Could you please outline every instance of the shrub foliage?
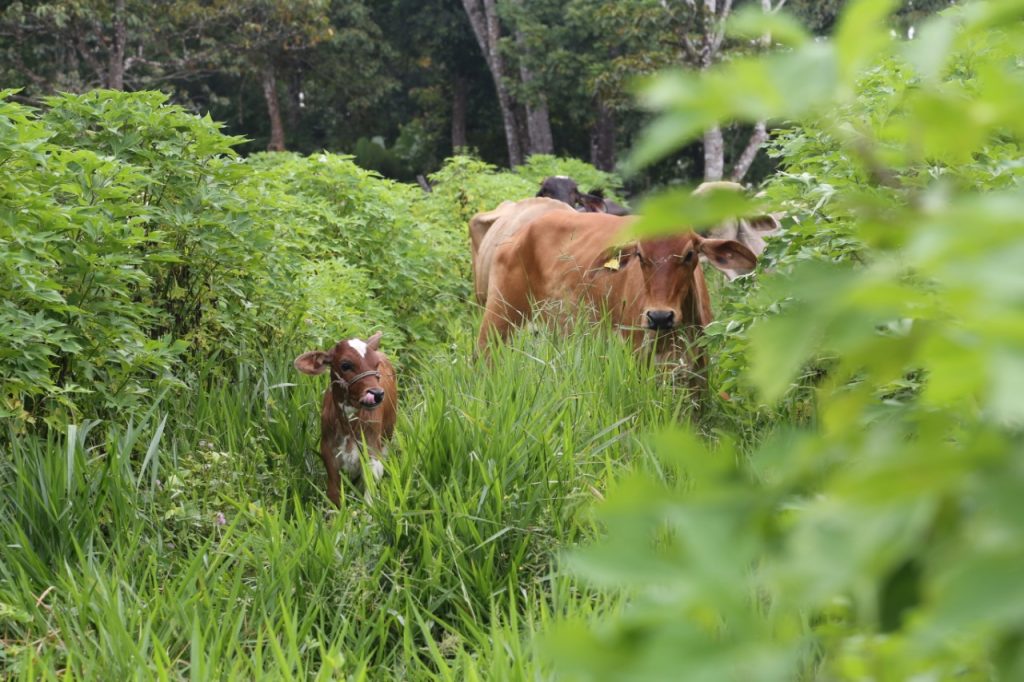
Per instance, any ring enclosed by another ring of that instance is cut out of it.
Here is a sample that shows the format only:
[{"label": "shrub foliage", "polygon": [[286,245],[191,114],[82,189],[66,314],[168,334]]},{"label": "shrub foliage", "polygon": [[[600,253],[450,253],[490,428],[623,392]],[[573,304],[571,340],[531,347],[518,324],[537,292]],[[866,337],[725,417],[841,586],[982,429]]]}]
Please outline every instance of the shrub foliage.
[{"label": "shrub foliage", "polygon": [[[1024,405],[1019,393],[1024,357],[1021,278],[1012,264],[1024,256],[1020,216],[1024,210],[1020,171],[1023,5],[1018,2],[968,4],[926,22],[914,42],[893,42],[884,21],[891,4],[866,0],[848,6],[833,41],[809,41],[792,31],[793,49],[768,57],[735,60],[699,78],[675,73],[654,83],[647,94],[664,112],[651,131],[673,130],[679,140],[698,134],[709,120],[785,118],[799,122],[774,140],[783,171],[768,185],[769,202],[789,212],[788,232],[766,255],[771,269],[709,337],[723,361],[712,382],[736,391],[740,404],[725,407],[725,427],[757,428],[769,436],[749,449],[735,446],[752,440],[721,437],[711,446],[681,432],[664,435],[655,448],[671,475],[639,475],[622,483],[599,514],[609,530],[607,541],[571,559],[573,569],[600,585],[625,587],[633,602],[621,617],[598,628],[565,629],[555,658],[592,678],[794,680],[1019,679],[1024,673],[1021,528],[1019,494],[1023,481],[1020,455]],[[654,132],[638,150],[638,162],[657,157],[673,142]],[[668,197],[654,207],[681,201]]]}]

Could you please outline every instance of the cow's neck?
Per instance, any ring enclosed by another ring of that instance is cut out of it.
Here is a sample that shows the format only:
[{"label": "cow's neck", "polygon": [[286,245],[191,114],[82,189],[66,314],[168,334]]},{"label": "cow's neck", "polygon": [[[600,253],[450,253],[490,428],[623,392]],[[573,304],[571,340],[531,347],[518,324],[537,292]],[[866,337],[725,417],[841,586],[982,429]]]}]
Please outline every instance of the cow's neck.
[{"label": "cow's neck", "polygon": [[350,436],[359,436],[362,431],[362,421],[359,417],[360,409],[352,406],[348,401],[348,392],[346,388],[332,379],[331,388],[331,398],[337,417],[339,428],[339,435]]}]

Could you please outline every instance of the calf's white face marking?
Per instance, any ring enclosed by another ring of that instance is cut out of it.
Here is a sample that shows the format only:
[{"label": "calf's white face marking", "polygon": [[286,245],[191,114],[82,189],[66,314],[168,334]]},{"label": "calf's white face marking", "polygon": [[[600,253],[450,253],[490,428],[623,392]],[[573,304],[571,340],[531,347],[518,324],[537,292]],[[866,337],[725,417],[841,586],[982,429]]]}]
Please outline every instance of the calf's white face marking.
[{"label": "calf's white face marking", "polygon": [[346,343],[362,357],[365,358],[367,349],[366,343],[361,340],[357,339],[351,339]]}]

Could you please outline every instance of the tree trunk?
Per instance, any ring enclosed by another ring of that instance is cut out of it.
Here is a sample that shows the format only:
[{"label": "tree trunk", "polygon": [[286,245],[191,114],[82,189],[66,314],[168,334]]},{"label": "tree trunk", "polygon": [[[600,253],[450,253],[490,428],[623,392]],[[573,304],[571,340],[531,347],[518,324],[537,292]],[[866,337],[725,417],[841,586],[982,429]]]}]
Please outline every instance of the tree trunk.
[{"label": "tree trunk", "polygon": [[273,62],[268,62],[263,70],[262,77],[263,91],[267,106],[271,127],[270,141],[267,146],[267,151],[285,151],[284,129],[278,99],[276,75]]},{"label": "tree trunk", "polygon": [[529,140],[529,154],[554,154],[553,137],[550,122],[549,110],[545,99],[542,97],[537,105],[526,104],[526,115]]},{"label": "tree trunk", "polygon": [[514,111],[514,103],[506,85],[507,68],[499,49],[500,27],[494,0],[462,0],[478,43],[482,51],[494,81],[507,142],[510,167],[514,167],[522,164],[523,160],[522,146]]},{"label": "tree trunk", "polygon": [[[543,94],[539,94],[534,98],[528,98],[525,103],[529,148],[529,153],[552,154],[554,150],[549,111],[546,98]],[[520,78],[523,85],[528,91],[534,79],[532,71],[525,64],[525,59],[520,59]],[[522,55],[528,50],[524,34],[520,31],[516,31],[516,43]]]},{"label": "tree trunk", "polygon": [[107,78],[107,87],[114,90],[124,90],[124,84],[126,36],[125,15],[125,0],[116,0],[114,9],[113,24],[113,39],[108,61]]},{"label": "tree trunk", "polygon": [[733,182],[741,182],[747,173],[759,150],[768,137],[765,121],[760,121],[756,123],[746,147],[734,165],[730,178]]},{"label": "tree trunk", "polygon": [[451,140],[453,153],[457,153],[461,149],[468,147],[467,130],[467,118],[468,102],[467,83],[465,77],[456,74],[453,89],[451,135]]},{"label": "tree trunk", "polygon": [[[758,151],[768,138],[767,130],[765,121],[757,121],[746,146],[735,163],[729,178],[735,182],[741,182],[746,175],[756,156]],[[761,0],[762,11],[766,14],[779,10],[786,0],[780,0],[777,6],[773,7],[771,0]],[[759,40],[761,49],[768,49],[771,45],[771,33],[763,34]]]},{"label": "tree trunk", "polygon": [[290,131],[300,129],[303,110],[305,106],[303,88],[303,79],[299,69],[292,69],[288,79],[287,108],[287,119]]},{"label": "tree trunk", "polygon": [[710,181],[722,180],[724,171],[724,143],[721,128],[717,125],[706,131],[704,138],[704,181]]},{"label": "tree trunk", "polygon": [[601,100],[597,100],[596,105],[597,119],[591,130],[591,163],[598,169],[609,172],[614,171],[615,155],[615,123],[613,113]]}]

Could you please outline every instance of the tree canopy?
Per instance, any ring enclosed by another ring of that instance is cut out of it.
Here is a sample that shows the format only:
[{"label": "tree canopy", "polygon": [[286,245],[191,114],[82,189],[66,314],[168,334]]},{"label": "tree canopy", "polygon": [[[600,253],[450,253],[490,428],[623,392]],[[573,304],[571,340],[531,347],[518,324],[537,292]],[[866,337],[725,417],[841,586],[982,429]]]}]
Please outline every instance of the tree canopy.
[{"label": "tree canopy", "polygon": [[[609,172],[618,164],[648,115],[634,104],[634,81],[666,66],[683,65],[700,70],[756,44],[724,38],[723,25],[730,15],[748,6],[773,11],[786,1],[636,0],[621,2],[529,0],[304,0],[300,2],[167,0],[156,5],[132,0],[20,0],[0,12],[0,78],[30,104],[56,92],[84,92],[94,88],[161,90],[187,109],[224,121],[229,132],[249,138],[241,152],[268,150],[355,152],[361,164],[405,181],[437,170],[443,159],[464,148],[493,163],[517,165],[533,153],[579,157]],[[638,187],[682,177],[745,177],[752,162],[755,180],[769,167],[764,155],[754,155],[766,136],[762,128],[730,127],[679,151],[661,165],[649,168],[631,181]],[[818,33],[828,33],[843,3],[791,0],[786,7]],[[906,0],[896,18],[908,25],[950,2],[946,0]]]}]

